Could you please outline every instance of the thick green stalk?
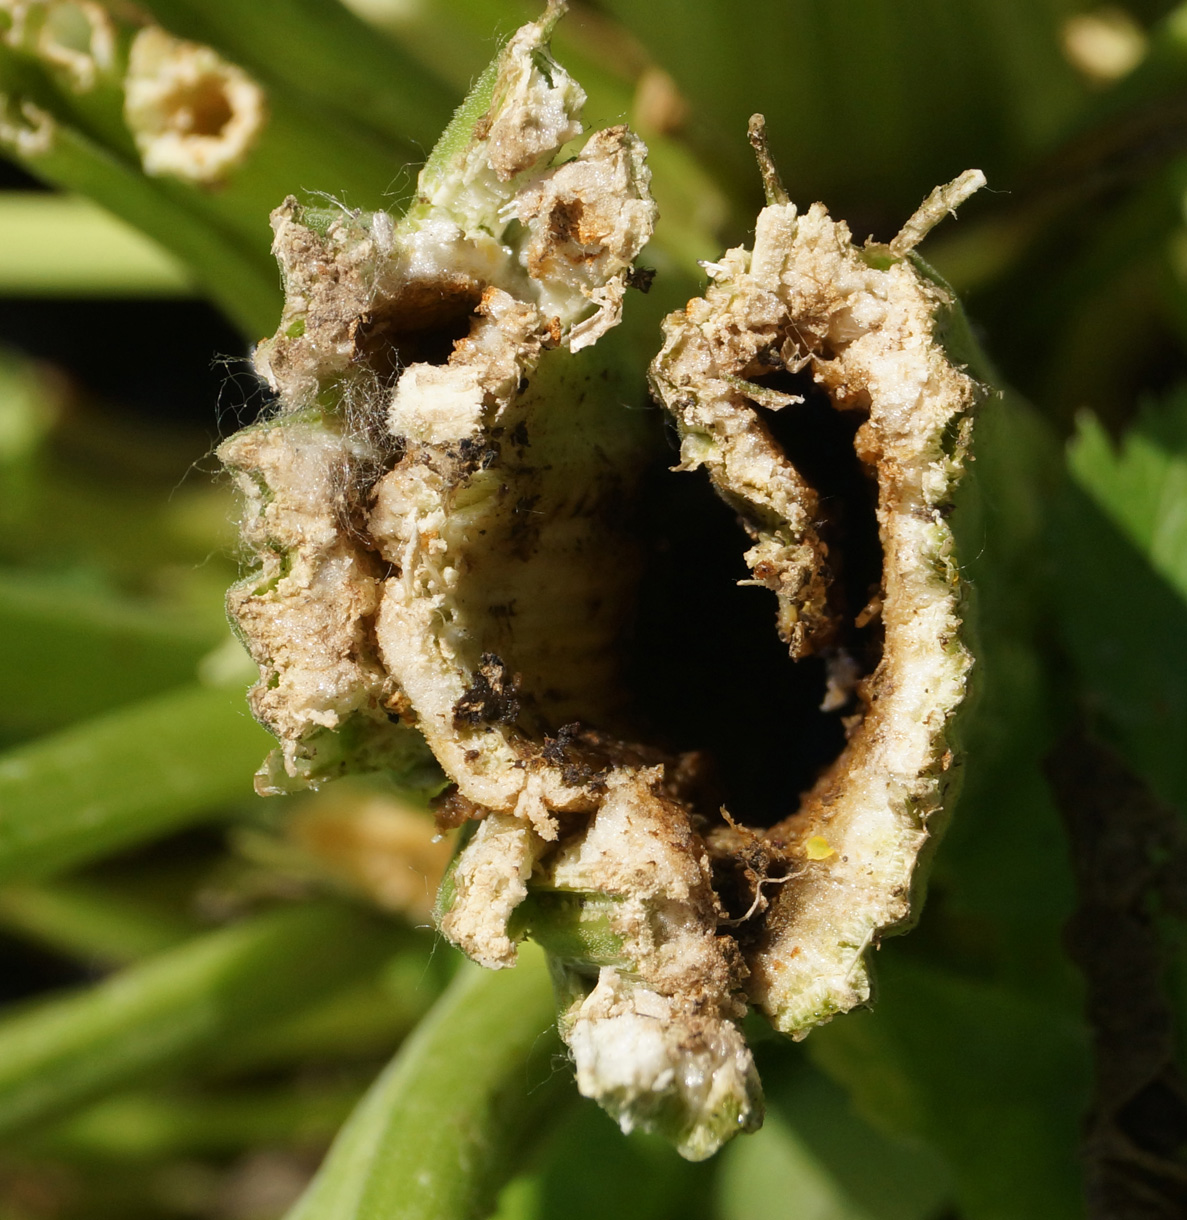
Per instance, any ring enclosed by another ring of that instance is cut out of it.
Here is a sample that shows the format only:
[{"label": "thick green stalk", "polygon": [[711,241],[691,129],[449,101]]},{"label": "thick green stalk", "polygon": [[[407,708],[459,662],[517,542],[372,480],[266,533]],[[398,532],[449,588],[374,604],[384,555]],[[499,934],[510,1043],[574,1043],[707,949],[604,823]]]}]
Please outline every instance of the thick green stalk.
[{"label": "thick green stalk", "polygon": [[251,796],[251,773],[269,739],[244,710],[240,691],[194,685],[148,700],[0,755],[0,880],[36,880],[198,821],[230,802]]},{"label": "thick green stalk", "polygon": [[567,1073],[554,1073],[550,1061],[560,1048],[553,1029],[553,997],[543,953],[525,946],[516,969],[494,973],[467,965],[378,1080],[343,1129],[308,1192],[286,1220],[355,1220],[397,1216],[402,1220],[478,1220],[490,1213],[497,1191],[514,1169],[519,1143],[567,1083]]},{"label": "thick green stalk", "polygon": [[388,938],[350,910],[323,903],[278,911],[204,936],[81,992],[51,1001],[0,1022],[0,1131],[8,1132],[55,1116],[118,1087],[134,1083],[159,1070],[177,1066],[227,1042],[237,1034],[313,1001],[334,987],[373,969],[389,947]]}]

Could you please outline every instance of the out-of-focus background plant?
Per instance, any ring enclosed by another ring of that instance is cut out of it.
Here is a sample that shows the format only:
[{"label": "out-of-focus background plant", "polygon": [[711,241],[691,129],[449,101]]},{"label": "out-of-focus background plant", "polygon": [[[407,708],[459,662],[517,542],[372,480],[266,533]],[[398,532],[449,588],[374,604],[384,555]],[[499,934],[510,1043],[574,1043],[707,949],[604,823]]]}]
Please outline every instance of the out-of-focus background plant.
[{"label": "out-of-focus background plant", "polygon": [[[277,322],[281,298],[266,216],[287,194],[398,209],[451,110],[506,36],[538,10],[514,0],[1,0],[0,32],[0,480],[0,1217],[9,1220],[398,1217],[1009,1220],[1182,1215],[1187,1207],[1187,1104],[1180,1055],[1187,1030],[1187,185],[1187,10],[1156,0],[1100,7],[1071,0],[605,0],[574,3],[553,48],[589,92],[588,125],[627,120],[647,138],[662,223],[644,261],[658,272],[651,295],[632,299],[627,323],[641,353],[656,348],[658,316],[701,290],[700,261],[745,238],[762,198],[744,131],[759,110],[794,201],[822,200],[860,236],[888,239],[931,187],[977,165],[991,182],[922,252],[957,289],[1002,378],[1028,400],[982,444],[982,535],[968,569],[986,613],[986,685],[960,806],[937,860],[922,925],[879,952],[880,1002],[793,1045],[751,1029],[770,1099],[766,1128],[695,1166],[645,1136],[622,1136],[556,1066],[547,984],[538,958],[499,976],[464,967],[430,929],[431,891],[448,853],[422,807],[381,782],[341,781],[316,794],[260,801],[250,781],[270,742],[243,704],[249,673],[220,608],[236,569],[234,502],[210,455],[215,442],[266,405],[243,357]],[[204,47],[166,99],[137,87],[147,57],[182,44]],[[233,163],[170,161],[169,137],[240,132]],[[325,1173],[308,1181],[348,1116]]]}]

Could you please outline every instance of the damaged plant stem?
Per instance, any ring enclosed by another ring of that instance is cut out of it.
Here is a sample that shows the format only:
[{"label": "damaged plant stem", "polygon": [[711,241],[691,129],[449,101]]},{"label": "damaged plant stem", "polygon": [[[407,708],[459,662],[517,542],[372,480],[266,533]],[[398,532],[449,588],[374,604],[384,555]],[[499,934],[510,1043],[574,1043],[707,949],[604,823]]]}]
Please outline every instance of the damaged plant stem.
[{"label": "damaged plant stem", "polygon": [[[777,594],[777,629],[795,663],[815,653],[828,662],[822,714],[844,723],[845,745],[802,798],[778,773],[763,777],[787,808],[775,826],[743,827],[720,800],[707,756],[642,732],[628,658],[647,549],[640,488],[664,450],[653,415],[637,409],[640,385],[611,334],[655,220],[643,143],[623,126],[581,135],[582,91],[548,52],[561,3],[515,34],[456,115],[419,177],[417,198],[402,218],[287,202],[272,215],[287,300],[278,333],[256,350],[256,366],[280,398],[277,412],[220,447],[246,498],[243,536],[260,566],[230,592],[228,609],[261,671],[250,704],[280,744],[258,778],[261,792],[284,791],[358,770],[387,770],[403,785],[436,792],[439,824],[464,828],[437,902],[440,930],[483,966],[510,967],[524,935],[546,948],[578,1085],[621,1123],[660,1131],[693,1160],[762,1122],[761,1087],[738,1022],[752,1004],[793,1037],[869,998],[865,956],[885,931],[908,920],[917,862],[951,797],[951,725],[969,674],[950,510],[981,388],[943,349],[957,302],[910,251],[933,224],[984,181],[975,171],[933,194],[892,243],[856,247],[819,204],[798,215],[752,125],[768,195],[752,250],[737,247],[711,266],[709,292],[666,320],[650,383],[681,436],[680,480],[702,465],[751,538],[750,579]],[[882,555],[869,574],[849,551],[849,528],[783,451],[770,418],[794,411],[811,392],[843,421]],[[695,614],[673,587],[667,614]]]}]

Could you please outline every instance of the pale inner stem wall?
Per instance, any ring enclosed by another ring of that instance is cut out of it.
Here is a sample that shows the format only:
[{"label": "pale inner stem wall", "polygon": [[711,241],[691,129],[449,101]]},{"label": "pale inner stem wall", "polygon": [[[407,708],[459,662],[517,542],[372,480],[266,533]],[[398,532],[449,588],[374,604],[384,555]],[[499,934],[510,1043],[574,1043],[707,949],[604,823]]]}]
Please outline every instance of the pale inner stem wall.
[{"label": "pale inner stem wall", "polygon": [[[813,582],[822,572],[819,542],[811,522],[815,497],[801,497],[798,509],[771,523],[772,495],[758,473],[782,458],[755,407],[785,408],[760,382],[764,369],[809,367],[838,410],[858,410],[868,416],[856,434],[857,456],[878,481],[878,527],[884,557],[880,606],[884,640],[880,662],[858,686],[862,712],[850,722],[849,742],[802,801],[788,793],[789,817],[761,835],[772,848],[787,853],[798,872],[758,904],[765,909],[761,935],[747,948],[748,993],[784,1031],[802,1036],[813,1024],[865,1001],[870,994],[864,955],[882,931],[908,918],[914,865],[941,805],[949,763],[945,731],[963,695],[971,660],[960,642],[959,574],[952,557],[952,533],[946,518],[967,442],[967,416],[980,388],[949,361],[935,335],[937,314],[955,304],[909,260],[852,247],[846,226],[833,222],[819,204],[800,217],[791,204],[775,204],[760,213],[754,251],[732,250],[712,268],[714,283],[707,294],[665,323],[665,346],[653,368],[653,384],[680,427],[685,468],[705,465],[727,499],[739,507],[757,544],[747,556],[757,578],[780,594],[780,621],[805,622],[822,603]],[[715,840],[725,854],[740,850],[745,836],[723,831]],[[812,632],[789,633],[793,653],[813,648]]]}]

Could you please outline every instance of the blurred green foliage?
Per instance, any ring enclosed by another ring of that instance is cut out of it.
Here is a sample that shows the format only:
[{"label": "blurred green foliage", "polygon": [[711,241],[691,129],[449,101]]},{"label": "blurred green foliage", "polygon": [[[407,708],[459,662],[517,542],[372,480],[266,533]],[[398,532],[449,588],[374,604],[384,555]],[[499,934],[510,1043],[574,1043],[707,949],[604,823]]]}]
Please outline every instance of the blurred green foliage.
[{"label": "blurred green foliage", "polygon": [[[881,1220],[1045,1220],[1114,1214],[1085,1190],[1083,1128],[1099,1075],[1081,978],[1061,940],[1078,900],[1066,832],[1042,765],[1071,724],[1116,749],[1142,785],[1187,817],[1187,8],[1149,0],[1103,9],[1070,0],[606,0],[572,5],[555,50],[590,92],[590,123],[630,120],[648,138],[662,221],[645,261],[659,272],[653,294],[628,314],[629,350],[653,350],[657,316],[701,289],[700,260],[747,236],[762,197],[744,131],[760,109],[794,201],[822,200],[860,236],[889,237],[931,187],[977,165],[991,182],[922,252],[963,295],[979,341],[1017,392],[984,407],[962,542],[978,611],[978,708],[969,722],[963,796],[936,860],[921,926],[878,954],[878,1004],[814,1032],[803,1045],[760,1044],[771,1112],[765,1129],[695,1167],[645,1136],[623,1136],[548,1065],[550,1004],[535,958],[509,976],[463,971],[426,1016],[456,963],[429,933],[324,896],[332,881],[242,853],[226,826],[272,834],[293,803],[260,807],[249,781],[269,742],[242,705],[245,673],[218,606],[235,571],[229,490],[198,471],[211,437],[142,423],[12,350],[0,358],[0,944],[14,1004],[0,1020],[0,1219],[263,1220],[286,1212],[357,1098],[363,1098],[293,1220],[428,1216],[541,1220],[586,1216]],[[89,89],[14,31],[19,5],[0,2],[0,148],[62,194],[0,196],[0,290],[10,295],[204,295],[253,341],[273,328],[281,300],[266,214],[287,195],[325,193],[351,207],[400,206],[427,150],[495,46],[538,6],[501,0],[150,0],[137,8],[247,69],[267,91],[269,123],[241,169],[217,188],[144,173],[122,114],[122,73],[137,14],[112,0],[113,53]],[[1187,1174],[1187,1094],[1159,1115],[1160,1142],[1135,1118],[1128,1156]],[[1182,924],[1163,912],[1167,978],[1185,978]],[[93,8],[79,2],[69,37],[85,53]],[[1187,1030],[1183,987],[1167,995]],[[1163,1194],[1149,1216],[1182,1214]],[[413,1026],[405,1051],[367,1087]],[[125,223],[108,224],[83,195]]]}]

